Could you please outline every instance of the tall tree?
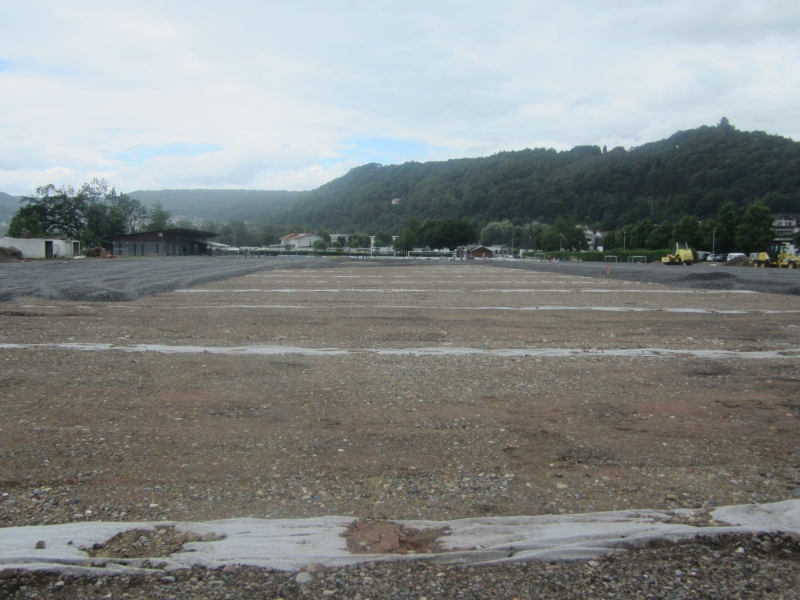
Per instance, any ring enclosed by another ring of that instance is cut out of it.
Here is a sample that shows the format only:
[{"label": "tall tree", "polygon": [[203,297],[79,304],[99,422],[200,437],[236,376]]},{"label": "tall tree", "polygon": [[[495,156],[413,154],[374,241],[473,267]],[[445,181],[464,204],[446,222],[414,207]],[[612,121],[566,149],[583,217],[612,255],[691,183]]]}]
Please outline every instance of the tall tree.
[{"label": "tall tree", "polygon": [[140,201],[125,194],[120,194],[113,198],[112,203],[121,213],[125,215],[127,233],[134,233],[141,229],[147,221],[148,215],[147,207],[143,205]]},{"label": "tall tree", "polygon": [[742,210],[737,232],[736,241],[737,246],[742,252],[749,253],[760,251],[768,244],[774,240],[774,232],[772,228],[773,220],[768,207],[760,202],[755,202]]},{"label": "tall tree", "polygon": [[723,253],[728,253],[735,250],[739,218],[734,202],[728,201],[721,206],[716,219],[716,251]]},{"label": "tall tree", "polygon": [[671,243],[678,242],[686,242],[692,247],[696,248],[700,240],[700,229],[698,221],[695,217],[685,216],[677,221],[673,229],[673,233]]},{"label": "tall tree", "polygon": [[376,233],[374,241],[376,247],[388,247],[392,245],[393,241],[393,237],[389,231],[381,230]]},{"label": "tall tree", "polygon": [[12,219],[9,228],[9,235],[13,236],[24,235],[54,235],[72,238],[77,238],[85,223],[85,211],[87,204],[85,197],[76,193],[71,186],[57,188],[51,184],[37,187],[34,193],[20,198],[20,203],[24,205]]},{"label": "tall tree", "polygon": [[145,230],[148,231],[154,231],[166,229],[169,227],[171,215],[170,212],[164,209],[159,201],[156,201],[149,211],[149,218]]}]

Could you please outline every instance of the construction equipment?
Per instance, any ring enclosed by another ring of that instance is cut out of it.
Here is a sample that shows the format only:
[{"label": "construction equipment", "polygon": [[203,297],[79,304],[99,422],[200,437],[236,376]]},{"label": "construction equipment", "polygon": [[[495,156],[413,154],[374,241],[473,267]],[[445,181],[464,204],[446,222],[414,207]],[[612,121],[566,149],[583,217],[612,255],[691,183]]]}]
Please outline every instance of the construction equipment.
[{"label": "construction equipment", "polygon": [[661,258],[661,262],[667,265],[692,265],[695,259],[694,253],[689,247],[687,242],[677,242],[672,245],[672,249],[671,253]]},{"label": "construction equipment", "polygon": [[751,260],[751,266],[761,268],[768,267],[787,268],[791,269],[796,268],[800,268],[800,258],[792,255],[785,252],[783,244],[779,243],[774,243],[766,246],[764,251],[758,253]]}]

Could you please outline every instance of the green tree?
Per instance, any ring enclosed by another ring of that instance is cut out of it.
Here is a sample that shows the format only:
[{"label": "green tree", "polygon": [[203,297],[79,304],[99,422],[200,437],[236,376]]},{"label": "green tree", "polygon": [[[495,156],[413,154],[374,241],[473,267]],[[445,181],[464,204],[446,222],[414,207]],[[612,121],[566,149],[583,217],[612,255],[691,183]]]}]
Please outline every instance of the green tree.
[{"label": "green tree", "polygon": [[742,212],[737,230],[736,242],[738,249],[746,254],[763,250],[765,246],[774,240],[774,232],[772,228],[773,221],[769,207],[758,201],[745,208]]},{"label": "green tree", "polygon": [[394,250],[398,252],[407,253],[415,247],[416,243],[416,237],[411,229],[406,228],[401,231],[399,236],[395,240],[393,246]]},{"label": "green tree", "polygon": [[171,213],[163,208],[160,202],[157,200],[149,211],[149,219],[145,228],[145,231],[156,231],[166,229],[169,227],[170,223]]},{"label": "green tree", "polygon": [[674,223],[668,220],[664,220],[656,226],[653,229],[646,243],[646,248],[656,250],[669,248],[674,228]]},{"label": "green tree", "polygon": [[43,207],[29,203],[28,205],[20,207],[12,217],[7,230],[7,235],[11,237],[40,236],[46,234],[44,222]]},{"label": "green tree", "polygon": [[147,221],[148,215],[147,208],[140,201],[125,194],[121,194],[113,198],[112,204],[125,215],[126,221],[126,229],[128,233],[136,233]]},{"label": "green tree", "polygon": [[375,236],[374,243],[376,247],[390,247],[393,243],[393,237],[389,231],[383,230],[379,230]]},{"label": "green tree", "polygon": [[538,239],[538,242],[545,251],[553,251],[561,249],[563,246],[563,242],[561,238],[561,234],[557,228],[553,225],[549,225],[544,227]]},{"label": "green tree", "polygon": [[717,230],[716,235],[716,251],[722,253],[728,253],[734,251],[736,247],[736,240],[739,221],[739,216],[734,203],[729,201],[721,206],[717,216],[716,223]]},{"label": "green tree", "polygon": [[438,219],[436,220],[429,220],[423,223],[418,234],[420,243],[426,246],[437,249],[447,248],[451,249],[474,242],[478,239],[478,234],[474,227],[466,220],[446,219]]},{"label": "green tree", "polygon": [[654,230],[653,224],[649,219],[645,219],[638,222],[632,229],[631,233],[632,233],[629,247],[632,249],[644,249],[647,245],[647,241]]},{"label": "green tree", "polygon": [[350,247],[355,248],[366,248],[370,247],[370,236],[365,233],[355,233],[349,236],[349,243]]},{"label": "green tree", "polygon": [[608,251],[612,250],[618,246],[617,238],[617,234],[613,231],[608,231],[605,235],[602,241],[603,245],[604,251]]},{"label": "green tree", "polygon": [[317,231],[316,235],[320,237],[325,241],[326,245],[326,246],[331,243],[331,236],[329,232],[324,229],[319,229],[321,230]]},{"label": "green tree", "polygon": [[327,244],[325,240],[326,239],[318,239],[313,242],[313,250],[319,252],[323,252],[327,250]]},{"label": "green tree", "polygon": [[20,203],[24,205],[12,219],[9,225],[9,235],[16,236],[22,231],[29,231],[32,227],[36,232],[25,233],[21,235],[53,235],[71,238],[77,238],[85,223],[85,210],[87,204],[84,195],[76,194],[73,188],[69,186],[58,188],[50,184],[43,186],[37,187],[34,193],[20,198]]},{"label": "green tree", "polygon": [[700,229],[698,221],[695,217],[688,216],[684,216],[675,223],[673,230],[673,234],[670,243],[679,242],[687,242],[691,248],[696,248],[700,240]]},{"label": "green tree", "polygon": [[80,235],[83,246],[92,247],[104,245],[110,248],[110,238],[127,233],[128,222],[125,214],[114,205],[110,205],[103,201],[95,201],[88,205],[85,212],[85,226],[82,230]]},{"label": "green tree", "polygon": [[514,228],[511,222],[507,219],[500,221],[490,222],[480,233],[481,242],[485,245],[506,245],[511,243]]}]

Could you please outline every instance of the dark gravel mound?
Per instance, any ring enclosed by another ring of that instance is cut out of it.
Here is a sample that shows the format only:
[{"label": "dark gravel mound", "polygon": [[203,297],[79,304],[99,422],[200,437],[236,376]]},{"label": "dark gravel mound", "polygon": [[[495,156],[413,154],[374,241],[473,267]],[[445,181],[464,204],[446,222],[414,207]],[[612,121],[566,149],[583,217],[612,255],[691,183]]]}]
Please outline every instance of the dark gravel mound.
[{"label": "dark gravel mound", "polygon": [[716,271],[712,272],[692,273],[680,278],[684,281],[709,281],[724,280],[739,279],[736,275],[726,272],[721,272]]},{"label": "dark gravel mound", "polygon": [[726,267],[741,267],[750,266],[750,261],[748,257],[738,257],[720,264]]},{"label": "dark gravel mound", "polygon": [[[707,263],[700,263],[689,267],[677,268],[664,268],[660,263],[642,264],[612,263],[610,269],[610,279],[623,280],[705,290],[731,290],[778,294],[798,295],[800,284],[800,269],[772,269],[738,268],[734,273],[729,270],[720,271],[718,267]],[[520,269],[596,278],[605,278],[608,264],[597,262],[563,262],[557,263],[537,262],[508,262],[492,261],[485,264],[490,268]]]},{"label": "dark gravel mound", "polygon": [[90,259],[8,263],[0,265],[0,301],[9,301],[16,297],[29,296],[58,300],[96,302],[119,302],[130,301],[142,296],[166,292],[242,276],[263,270],[320,268],[335,267],[343,261],[336,259],[283,259],[228,257],[162,257],[158,258],[100,260]]}]

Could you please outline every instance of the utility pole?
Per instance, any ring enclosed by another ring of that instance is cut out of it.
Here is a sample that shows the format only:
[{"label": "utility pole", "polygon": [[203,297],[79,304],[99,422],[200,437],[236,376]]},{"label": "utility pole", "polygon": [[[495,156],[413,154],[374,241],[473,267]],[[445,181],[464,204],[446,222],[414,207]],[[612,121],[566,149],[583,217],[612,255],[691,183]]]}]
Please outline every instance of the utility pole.
[{"label": "utility pole", "polygon": [[624,239],[623,249],[625,252],[626,248],[626,233],[627,232],[623,231],[623,241]]},{"label": "utility pole", "polygon": [[715,254],[715,242],[716,230],[716,226],[713,231],[712,244],[712,254]]}]

